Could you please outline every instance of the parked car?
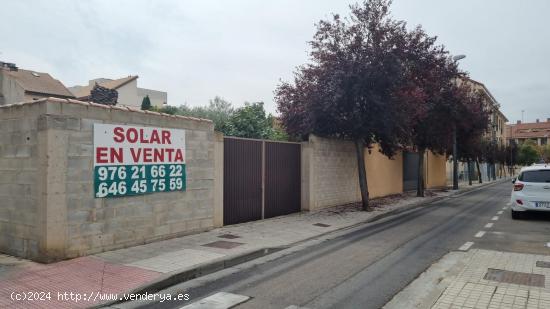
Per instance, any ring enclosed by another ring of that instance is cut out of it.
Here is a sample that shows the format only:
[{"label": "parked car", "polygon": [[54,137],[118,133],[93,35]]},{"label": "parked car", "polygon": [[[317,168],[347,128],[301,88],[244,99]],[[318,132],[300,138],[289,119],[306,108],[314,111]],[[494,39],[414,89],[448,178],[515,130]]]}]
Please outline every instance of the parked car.
[{"label": "parked car", "polygon": [[550,211],[550,166],[546,165],[536,165],[522,168],[517,178],[512,179],[514,185],[511,197],[511,213],[513,219],[519,219],[524,212],[529,211]]}]

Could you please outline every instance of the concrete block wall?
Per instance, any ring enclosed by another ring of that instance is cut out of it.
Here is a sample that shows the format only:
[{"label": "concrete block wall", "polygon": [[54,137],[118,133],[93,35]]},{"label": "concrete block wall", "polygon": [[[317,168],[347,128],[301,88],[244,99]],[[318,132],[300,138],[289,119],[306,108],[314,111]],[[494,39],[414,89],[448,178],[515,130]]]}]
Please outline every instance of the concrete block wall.
[{"label": "concrete block wall", "polygon": [[43,106],[36,105],[16,105],[10,108],[0,108],[0,251],[17,256],[32,256],[38,254],[38,247],[40,230],[38,229],[39,213],[37,205],[40,197],[39,184],[37,176],[40,172],[38,151],[41,146],[38,138],[37,121],[38,117],[43,111]]},{"label": "concrete block wall", "polygon": [[[34,122],[38,145],[37,155],[29,160],[37,167],[36,181],[31,185],[38,194],[34,201],[31,194],[25,206],[38,214],[30,233],[36,235],[28,241],[38,245],[36,250],[31,247],[24,252],[14,252],[11,245],[4,245],[5,252],[42,261],[49,261],[75,257],[184,235],[214,228],[214,190],[215,158],[213,125],[211,121],[187,117],[164,115],[152,112],[144,112],[129,108],[111,107],[78,101],[50,99],[21,104],[22,108],[39,108]],[[95,199],[93,189],[93,123],[104,123],[186,129],[186,139],[187,191],[157,193],[126,197]],[[13,223],[8,223],[8,232],[25,237],[24,230],[17,230]],[[1,114],[10,113],[19,107],[1,107]],[[20,198],[10,193],[10,199]],[[2,161],[0,167],[11,163]]]},{"label": "concrete block wall", "polygon": [[[315,210],[337,205],[359,202],[361,198],[359,186],[356,154],[355,146],[352,142],[334,139],[329,139],[310,135],[309,141],[302,144],[302,210]],[[370,198],[382,197],[403,192],[403,157],[400,151],[393,158],[389,158],[379,152],[378,144],[369,149],[364,148],[368,187]],[[430,152],[426,156],[426,188],[445,187],[446,177],[445,165],[446,161],[445,156],[436,155]]]},{"label": "concrete block wall", "polygon": [[361,200],[358,181],[357,159],[355,153],[355,147],[352,142],[333,139],[328,139],[310,135],[309,141],[302,144],[302,210],[314,210],[332,206],[356,202]]}]

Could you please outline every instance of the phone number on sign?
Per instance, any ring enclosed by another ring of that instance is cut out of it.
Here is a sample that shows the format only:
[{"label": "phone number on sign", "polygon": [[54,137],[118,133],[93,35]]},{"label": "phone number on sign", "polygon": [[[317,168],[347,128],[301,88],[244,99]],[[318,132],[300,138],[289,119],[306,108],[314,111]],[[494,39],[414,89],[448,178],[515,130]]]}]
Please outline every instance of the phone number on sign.
[{"label": "phone number on sign", "polygon": [[95,196],[99,198],[114,196],[121,196],[182,190],[186,190],[186,175],[185,164],[162,164],[158,165],[131,165],[109,166],[95,166],[94,177]]}]

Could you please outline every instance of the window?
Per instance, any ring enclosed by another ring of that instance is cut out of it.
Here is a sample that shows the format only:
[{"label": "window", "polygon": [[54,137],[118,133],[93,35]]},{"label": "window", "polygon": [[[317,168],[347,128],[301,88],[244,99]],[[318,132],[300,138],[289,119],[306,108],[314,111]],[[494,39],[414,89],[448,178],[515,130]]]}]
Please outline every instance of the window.
[{"label": "window", "polygon": [[541,145],[545,145],[549,142],[547,140],[549,139],[547,137],[543,137],[542,139],[541,137]]},{"label": "window", "polygon": [[534,170],[532,171],[525,171],[519,175],[518,179],[521,181],[525,182],[544,183],[550,183],[550,170]]}]

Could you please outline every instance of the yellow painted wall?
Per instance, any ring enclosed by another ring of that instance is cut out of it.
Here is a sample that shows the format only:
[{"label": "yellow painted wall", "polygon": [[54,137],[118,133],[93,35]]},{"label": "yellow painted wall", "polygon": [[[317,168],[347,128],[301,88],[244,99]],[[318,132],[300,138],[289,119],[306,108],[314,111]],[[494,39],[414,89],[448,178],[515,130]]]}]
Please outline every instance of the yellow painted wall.
[{"label": "yellow painted wall", "polygon": [[381,153],[379,152],[379,148],[376,144],[371,150],[370,155],[365,148],[365,161],[367,173],[367,178],[370,198],[385,196],[393,194],[398,194],[403,192],[403,160],[401,152],[395,155],[393,159],[390,159]]},{"label": "yellow painted wall", "polygon": [[424,165],[427,167],[426,177],[425,182],[426,180],[426,188],[431,188],[446,187],[446,159],[445,155],[434,154],[430,151],[428,151],[426,156],[427,164]]}]

